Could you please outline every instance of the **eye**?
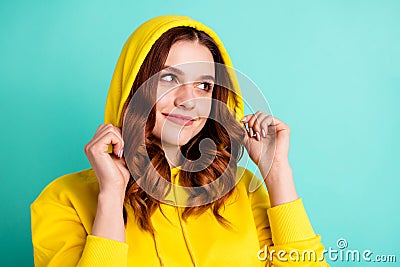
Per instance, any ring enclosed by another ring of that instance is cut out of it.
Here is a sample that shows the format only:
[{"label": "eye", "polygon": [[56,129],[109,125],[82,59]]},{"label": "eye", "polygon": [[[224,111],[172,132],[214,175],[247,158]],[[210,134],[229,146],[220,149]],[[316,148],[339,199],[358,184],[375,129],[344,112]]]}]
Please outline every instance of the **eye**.
[{"label": "eye", "polygon": [[177,78],[175,75],[171,74],[165,74],[163,75],[162,75],[160,79],[167,82],[171,82],[178,79]]},{"label": "eye", "polygon": [[213,88],[213,84],[212,84],[208,82],[201,82],[203,83],[199,83],[197,87],[200,89],[204,90],[208,92],[209,91]]}]

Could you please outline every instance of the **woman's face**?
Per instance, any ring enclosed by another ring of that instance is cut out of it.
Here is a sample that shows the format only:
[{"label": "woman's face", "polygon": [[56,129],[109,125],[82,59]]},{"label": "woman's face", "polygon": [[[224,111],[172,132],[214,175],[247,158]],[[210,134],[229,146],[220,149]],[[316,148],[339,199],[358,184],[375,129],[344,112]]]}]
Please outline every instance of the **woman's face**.
[{"label": "woman's face", "polygon": [[209,49],[205,46],[196,42],[190,41],[177,41],[170,49],[164,68],[160,73],[157,90],[156,115],[156,121],[152,134],[161,140],[163,144],[180,146],[184,145],[193,137],[201,131],[211,111],[212,99],[212,93],[214,85],[215,75],[215,70],[213,57]]}]

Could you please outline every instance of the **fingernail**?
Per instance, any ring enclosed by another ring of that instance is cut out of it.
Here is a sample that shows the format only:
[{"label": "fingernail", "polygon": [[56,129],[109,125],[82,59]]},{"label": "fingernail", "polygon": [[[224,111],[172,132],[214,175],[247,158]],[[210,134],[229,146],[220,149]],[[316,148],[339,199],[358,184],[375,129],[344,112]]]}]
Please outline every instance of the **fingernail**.
[{"label": "fingernail", "polygon": [[118,153],[118,157],[121,158],[122,150],[121,148]]},{"label": "fingernail", "polygon": [[250,136],[253,137],[253,133],[254,135],[252,128],[249,129],[250,133]]},{"label": "fingernail", "polygon": [[259,142],[261,140],[259,132],[256,132],[256,138]]},{"label": "fingernail", "polygon": [[262,134],[265,139],[266,135],[266,134],[264,129],[262,129]]},{"label": "fingernail", "polygon": [[123,149],[121,149],[121,153],[120,158],[122,158],[123,154],[124,150],[123,152]]}]

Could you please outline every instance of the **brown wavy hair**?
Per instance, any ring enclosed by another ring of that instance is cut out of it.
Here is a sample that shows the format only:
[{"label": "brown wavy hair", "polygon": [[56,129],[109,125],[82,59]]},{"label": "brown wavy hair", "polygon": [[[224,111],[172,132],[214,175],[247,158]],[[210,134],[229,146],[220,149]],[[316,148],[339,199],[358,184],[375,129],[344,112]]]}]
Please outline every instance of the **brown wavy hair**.
[{"label": "brown wavy hair", "polygon": [[[125,200],[133,209],[137,222],[142,229],[154,234],[154,229],[150,219],[156,208],[161,208],[160,201],[154,198],[141,188],[143,184],[145,188],[150,188],[153,194],[166,196],[171,189],[159,186],[161,178],[171,182],[170,168],[162,147],[155,142],[155,137],[151,134],[155,124],[155,111],[156,91],[157,85],[154,81],[149,83],[148,79],[163,69],[171,46],[177,41],[190,41],[197,42],[207,47],[213,55],[214,62],[224,64],[222,56],[214,40],[207,34],[194,28],[182,26],[173,28],[164,33],[155,43],[146,57],[135,79],[129,96],[123,107],[120,126],[125,122],[124,131],[128,132],[129,136],[124,136],[125,144],[130,144],[130,147],[124,147],[125,157],[131,173],[131,177],[127,186]],[[185,220],[192,215],[200,215],[210,208],[219,223],[228,228],[230,224],[220,213],[227,199],[232,195],[236,181],[236,173],[237,163],[243,155],[243,146],[241,142],[244,135],[243,127],[235,120],[235,114],[226,107],[229,89],[220,85],[229,85],[229,88],[233,88],[228,72],[225,68],[216,67],[215,81],[212,98],[220,101],[213,101],[210,117],[216,120],[208,118],[202,130],[186,144],[179,148],[186,159],[179,173],[179,181],[181,186],[190,187],[197,187],[207,185],[218,179],[218,185],[204,188],[200,191],[186,189],[189,196],[188,200],[191,205],[185,208],[181,217]],[[217,150],[202,147],[200,154],[199,143],[205,138],[209,138],[215,143]],[[217,200],[210,203],[216,192],[220,192],[225,189],[227,193]],[[135,102],[139,100],[141,105],[129,105],[131,99],[135,93]],[[199,163],[194,166],[192,161],[200,158],[205,159]],[[194,168],[204,167],[201,171],[190,172],[184,170],[194,170]],[[196,205],[196,203],[209,203],[205,205]],[[124,208],[125,223],[127,214]],[[129,113],[125,112],[129,106]]]}]

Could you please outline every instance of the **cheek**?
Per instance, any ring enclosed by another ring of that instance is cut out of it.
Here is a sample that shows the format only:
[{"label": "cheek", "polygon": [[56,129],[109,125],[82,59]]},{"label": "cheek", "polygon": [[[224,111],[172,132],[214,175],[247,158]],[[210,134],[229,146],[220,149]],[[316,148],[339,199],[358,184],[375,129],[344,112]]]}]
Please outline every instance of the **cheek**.
[{"label": "cheek", "polygon": [[157,102],[155,108],[155,124],[153,129],[153,133],[156,137],[160,137],[161,133],[161,129],[165,121],[166,120],[164,115],[161,114],[161,112],[165,106],[163,99],[159,99],[161,100]]},{"label": "cheek", "polygon": [[158,137],[159,139],[161,136],[161,130],[164,123],[163,115],[158,111],[156,111],[156,115],[155,124],[152,132],[154,136]]},{"label": "cheek", "polygon": [[205,118],[200,119],[198,127],[198,131],[199,131],[204,127],[206,122],[208,118],[207,117],[203,117]]},{"label": "cheek", "polygon": [[212,106],[212,103],[213,99],[211,98],[202,98],[200,99],[199,100],[197,104],[198,114],[198,115],[203,118],[208,118],[210,115],[211,110]]}]

